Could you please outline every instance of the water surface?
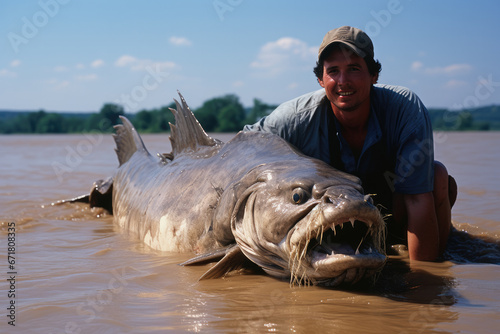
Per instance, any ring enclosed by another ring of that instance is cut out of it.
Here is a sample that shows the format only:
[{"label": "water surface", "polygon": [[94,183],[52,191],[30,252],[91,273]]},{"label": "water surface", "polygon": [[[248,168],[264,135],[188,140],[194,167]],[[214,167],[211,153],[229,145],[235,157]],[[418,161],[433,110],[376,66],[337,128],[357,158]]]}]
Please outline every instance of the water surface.
[{"label": "water surface", "polygon": [[[111,135],[24,135],[0,136],[0,213],[2,254],[0,293],[1,312],[0,331],[6,333],[128,333],[207,332],[215,333],[261,332],[312,333],[317,332],[386,333],[495,333],[500,324],[500,265],[473,263],[459,264],[449,261],[438,263],[413,263],[410,269],[405,259],[391,259],[376,288],[364,291],[335,290],[316,287],[290,287],[288,283],[262,275],[235,275],[222,279],[197,282],[197,278],[209,267],[182,267],[177,264],[190,258],[191,254],[164,253],[152,250],[114,225],[112,217],[100,209],[89,209],[84,204],[49,206],[52,201],[87,193],[94,180],[110,176],[117,166]],[[500,133],[467,133],[435,133],[436,158],[444,163],[457,180],[460,194],[453,210],[453,223],[459,229],[500,241],[498,202],[500,195],[500,180],[498,176]],[[16,327],[8,325],[8,299],[7,227],[13,221],[16,227],[15,282]],[[171,152],[167,135],[144,135],[144,141],[150,152]],[[213,135],[226,142],[232,135]]]}]

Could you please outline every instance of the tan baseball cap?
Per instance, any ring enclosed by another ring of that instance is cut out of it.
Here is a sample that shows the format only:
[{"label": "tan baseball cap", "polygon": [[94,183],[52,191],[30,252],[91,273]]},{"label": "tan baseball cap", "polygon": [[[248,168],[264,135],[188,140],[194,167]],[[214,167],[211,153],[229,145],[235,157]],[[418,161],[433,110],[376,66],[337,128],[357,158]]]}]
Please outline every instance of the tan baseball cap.
[{"label": "tan baseball cap", "polygon": [[348,47],[361,57],[365,57],[368,56],[372,58],[374,57],[374,51],[373,44],[371,40],[367,34],[360,29],[348,26],[344,26],[337,28],[330,31],[325,35],[321,44],[319,48],[318,57],[318,61],[321,57],[326,48],[334,43],[340,43]]}]

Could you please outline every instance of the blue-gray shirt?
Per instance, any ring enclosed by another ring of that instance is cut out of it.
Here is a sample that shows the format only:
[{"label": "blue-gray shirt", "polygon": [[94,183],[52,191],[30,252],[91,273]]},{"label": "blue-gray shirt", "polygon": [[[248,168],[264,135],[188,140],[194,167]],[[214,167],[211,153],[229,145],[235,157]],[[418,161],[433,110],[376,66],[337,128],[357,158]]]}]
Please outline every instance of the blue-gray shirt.
[{"label": "blue-gray shirt", "polygon": [[337,168],[360,177],[366,192],[386,196],[393,192],[408,194],[426,193],[433,190],[434,162],[432,129],[427,109],[416,95],[405,87],[385,85],[374,85],[371,94],[371,109],[366,137],[362,151],[357,160],[341,133],[339,124],[334,115],[324,89],[309,93],[282,104],[270,114],[254,124],[245,126],[244,131],[264,131],[277,134],[295,146],[305,154],[324,161]]}]

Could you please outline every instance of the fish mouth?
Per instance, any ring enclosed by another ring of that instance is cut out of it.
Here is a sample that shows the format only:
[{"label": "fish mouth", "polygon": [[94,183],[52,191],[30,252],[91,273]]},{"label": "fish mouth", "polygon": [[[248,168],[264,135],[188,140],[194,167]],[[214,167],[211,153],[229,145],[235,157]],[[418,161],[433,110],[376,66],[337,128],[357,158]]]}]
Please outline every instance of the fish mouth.
[{"label": "fish mouth", "polygon": [[296,228],[289,236],[287,242],[290,250],[289,267],[292,284],[311,284],[327,286],[336,286],[342,284],[355,284],[360,281],[375,277],[376,273],[382,269],[386,259],[383,246],[384,242],[384,223],[378,212],[366,217],[337,217],[334,222],[314,224],[309,221],[307,228]]}]

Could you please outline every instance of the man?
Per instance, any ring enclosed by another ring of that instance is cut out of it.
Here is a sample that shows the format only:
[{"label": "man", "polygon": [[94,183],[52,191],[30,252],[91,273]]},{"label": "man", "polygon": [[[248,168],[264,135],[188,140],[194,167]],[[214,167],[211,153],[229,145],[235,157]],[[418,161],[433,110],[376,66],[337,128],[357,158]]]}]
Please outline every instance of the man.
[{"label": "man", "polygon": [[327,32],[319,49],[317,65],[314,71],[322,89],[284,103],[269,115],[252,125],[246,125],[244,130],[272,132],[284,138],[307,155],[323,160],[336,168],[358,176],[362,181],[366,193],[374,194],[373,199],[385,214],[389,214],[388,225],[388,244],[407,243],[410,260],[434,261],[444,251],[451,226],[451,209],[456,197],[456,184],[442,164],[434,160],[432,130],[427,110],[418,97],[406,88],[386,85],[376,85],[381,67],[380,63],[375,60],[372,41],[364,32],[356,28],[344,26]]}]

